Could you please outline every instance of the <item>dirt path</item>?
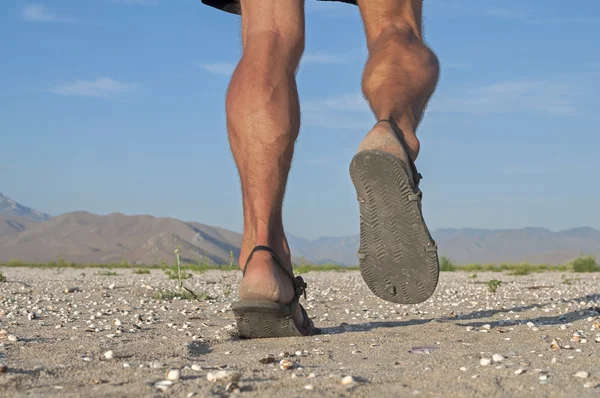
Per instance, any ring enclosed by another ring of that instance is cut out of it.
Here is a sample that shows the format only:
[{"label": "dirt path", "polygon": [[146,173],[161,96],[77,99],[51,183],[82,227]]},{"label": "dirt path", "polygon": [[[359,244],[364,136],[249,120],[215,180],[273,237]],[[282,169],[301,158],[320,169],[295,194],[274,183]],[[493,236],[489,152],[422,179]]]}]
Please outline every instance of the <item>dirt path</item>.
[{"label": "dirt path", "polygon": [[[33,396],[92,397],[155,396],[196,397],[236,395],[251,397],[278,396],[360,397],[399,396],[448,397],[515,396],[558,397],[600,397],[600,341],[600,288],[600,275],[550,273],[521,276],[479,273],[475,279],[463,272],[443,273],[435,296],[417,306],[394,305],[373,297],[357,272],[315,272],[304,275],[309,285],[307,309],[325,334],[299,339],[238,340],[229,303],[235,298],[239,274],[213,271],[185,280],[187,286],[214,298],[201,302],[181,300],[159,301],[152,298],[159,289],[173,290],[176,283],[159,270],[147,275],[136,275],[130,270],[116,270],[117,276],[99,276],[99,270],[0,268],[9,281],[0,284],[0,362],[7,365],[7,371],[0,374],[0,397]],[[170,368],[180,370],[180,379],[162,391],[155,386]],[[233,386],[224,381],[210,382],[206,377],[220,370],[241,377]],[[490,293],[484,283],[492,278],[504,281],[495,294]],[[280,353],[287,353],[292,369],[281,370]],[[79,291],[67,294],[64,289],[77,287]],[[112,358],[106,359],[105,352],[112,351]]]}]

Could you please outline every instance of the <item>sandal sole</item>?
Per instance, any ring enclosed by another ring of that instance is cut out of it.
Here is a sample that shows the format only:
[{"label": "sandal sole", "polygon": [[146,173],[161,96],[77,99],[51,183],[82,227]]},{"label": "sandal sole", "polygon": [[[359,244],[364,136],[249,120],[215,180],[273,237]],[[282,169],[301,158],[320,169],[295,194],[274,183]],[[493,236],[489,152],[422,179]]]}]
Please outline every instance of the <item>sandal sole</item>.
[{"label": "sandal sole", "polygon": [[300,337],[304,336],[298,329],[294,321],[291,316],[290,308],[278,303],[258,301],[239,301],[232,304],[232,308],[236,321],[239,336],[246,339],[259,338]]},{"label": "sandal sole", "polygon": [[414,193],[404,163],[397,156],[378,150],[366,150],[354,155],[350,167],[350,176],[355,187],[360,208],[360,238],[359,259],[361,274],[368,287],[377,297],[390,302],[402,304],[415,304],[425,301],[434,294],[439,278],[439,264],[436,246],[426,225],[417,201],[410,201],[408,196]]}]

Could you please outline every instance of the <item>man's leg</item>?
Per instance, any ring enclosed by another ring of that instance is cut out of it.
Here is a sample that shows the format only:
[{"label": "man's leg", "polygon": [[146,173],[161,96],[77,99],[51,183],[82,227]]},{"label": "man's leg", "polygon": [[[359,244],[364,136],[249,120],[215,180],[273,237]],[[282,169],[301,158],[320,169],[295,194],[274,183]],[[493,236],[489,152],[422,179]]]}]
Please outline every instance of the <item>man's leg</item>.
[{"label": "man's leg", "polygon": [[[300,117],[299,102],[295,79],[295,75],[304,47],[304,0],[271,1],[255,0],[241,0],[243,55],[232,77],[227,95],[226,108],[230,144],[240,176],[243,199],[244,224],[243,241],[239,260],[242,270],[251,251],[256,245],[264,245],[273,249],[291,271],[290,255],[282,224],[282,204],[295,141],[299,131]],[[292,281],[278,267],[268,252],[255,252],[240,286],[239,296],[244,300],[263,300],[289,303],[294,295]]]},{"label": "man's leg", "polygon": [[[416,135],[416,131],[427,103],[437,84],[439,69],[437,57],[423,42],[421,26],[422,10],[422,0],[357,0],[365,28],[369,57],[364,70],[362,86],[363,91],[378,121],[384,119],[395,122],[403,134],[410,157],[413,161],[417,158],[420,146]],[[360,149],[385,149],[408,161],[403,150],[388,123],[377,123],[363,142]]]},{"label": "man's leg", "polygon": [[436,247],[422,216],[420,203],[421,193],[418,187],[418,177],[413,163],[419,152],[419,142],[416,136],[416,131],[426,105],[436,86],[439,72],[437,57],[423,42],[421,32],[421,18],[422,0],[357,0],[365,28],[369,53],[363,76],[362,89],[378,121],[364,139],[351,163],[350,172],[360,205],[361,223],[361,235],[359,253],[361,273],[369,288],[379,297],[388,301],[405,304],[422,302],[433,294],[438,283],[439,269]]}]

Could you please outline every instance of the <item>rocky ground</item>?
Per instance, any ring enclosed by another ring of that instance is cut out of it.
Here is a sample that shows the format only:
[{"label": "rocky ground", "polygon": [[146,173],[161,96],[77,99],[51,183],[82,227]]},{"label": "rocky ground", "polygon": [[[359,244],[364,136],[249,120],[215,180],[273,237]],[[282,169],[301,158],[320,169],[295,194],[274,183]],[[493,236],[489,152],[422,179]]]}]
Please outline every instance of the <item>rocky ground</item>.
[{"label": "rocky ground", "polygon": [[[315,272],[304,275],[308,283],[308,302],[304,302],[316,325],[323,328],[323,335],[296,339],[240,340],[236,335],[230,304],[235,298],[239,273],[210,271],[185,280],[185,285],[202,296],[203,300],[155,300],[155,295],[162,290],[175,290],[176,282],[157,269],[146,275],[138,275],[129,270],[115,270],[119,275],[102,275],[103,270],[0,268],[8,281],[0,284],[0,397],[31,396],[100,397],[147,396],[217,396],[360,397],[397,396],[449,397],[514,396],[560,397],[600,397],[600,275],[550,273],[513,276],[497,273],[480,273],[475,276],[462,272],[442,273],[437,293],[423,304],[412,306],[394,305],[372,296],[358,272]],[[492,294],[485,283],[492,278],[504,282]]]}]

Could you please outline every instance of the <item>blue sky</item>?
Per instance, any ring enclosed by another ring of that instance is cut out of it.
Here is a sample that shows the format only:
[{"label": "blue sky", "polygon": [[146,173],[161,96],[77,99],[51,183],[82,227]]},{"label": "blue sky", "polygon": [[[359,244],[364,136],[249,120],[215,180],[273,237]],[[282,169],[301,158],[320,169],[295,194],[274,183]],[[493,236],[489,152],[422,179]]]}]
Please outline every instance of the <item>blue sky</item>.
[{"label": "blue sky", "polygon": [[[0,192],[24,204],[55,215],[77,209],[103,214],[114,212],[168,216],[241,230],[241,204],[237,176],[226,138],[224,100],[229,77],[241,51],[239,17],[204,6],[199,0],[49,0],[38,2],[3,0],[0,4]],[[417,164],[423,176],[424,214],[431,229],[446,227],[508,228],[538,225],[556,230],[585,225],[600,228],[600,155],[600,115],[600,52],[596,50],[600,36],[600,2],[580,0],[574,8],[561,1],[541,1],[427,0],[424,9],[424,37],[440,58],[442,70],[439,84],[419,130],[422,151]],[[304,121],[297,147],[285,204],[286,231],[301,237],[338,236],[358,233],[358,207],[348,173],[349,160],[374,121],[360,93],[360,76],[366,56],[365,39],[356,6],[307,0],[307,44],[298,79]]]}]

